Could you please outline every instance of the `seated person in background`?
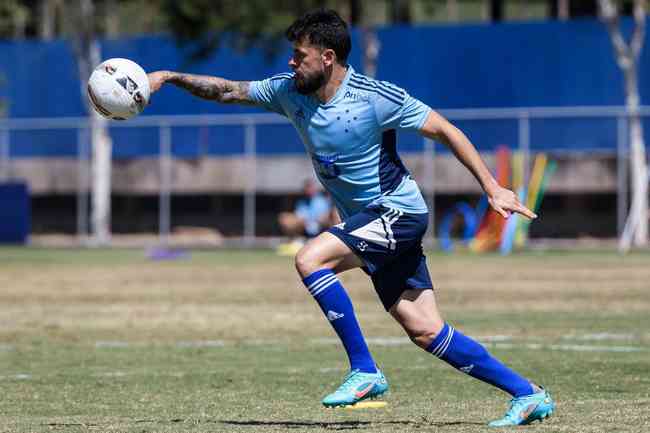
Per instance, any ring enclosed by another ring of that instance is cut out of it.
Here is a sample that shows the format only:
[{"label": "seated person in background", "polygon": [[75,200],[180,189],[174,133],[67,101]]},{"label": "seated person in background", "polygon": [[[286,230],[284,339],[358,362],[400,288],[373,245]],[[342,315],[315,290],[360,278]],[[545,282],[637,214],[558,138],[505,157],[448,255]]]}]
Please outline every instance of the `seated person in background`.
[{"label": "seated person in background", "polygon": [[299,238],[303,237],[310,238],[319,234],[326,229],[339,222],[338,216],[329,199],[325,194],[318,190],[316,183],[313,180],[309,179],[303,183],[303,197],[297,202],[293,212],[283,212],[279,214],[278,219],[279,224],[284,235],[294,238]]}]

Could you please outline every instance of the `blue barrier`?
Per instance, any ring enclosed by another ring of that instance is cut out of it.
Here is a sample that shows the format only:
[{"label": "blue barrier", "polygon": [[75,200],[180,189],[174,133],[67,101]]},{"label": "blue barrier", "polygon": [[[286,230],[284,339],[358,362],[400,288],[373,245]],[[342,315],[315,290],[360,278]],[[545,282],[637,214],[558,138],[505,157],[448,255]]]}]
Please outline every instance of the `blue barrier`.
[{"label": "blue barrier", "polygon": [[[503,107],[624,105],[622,74],[616,65],[606,28],[596,18],[561,22],[506,23],[491,25],[385,27],[378,30],[381,49],[377,66],[377,78],[393,82],[436,109]],[[41,117],[80,116],[85,115],[73,51],[68,42],[0,41],[0,73],[8,84],[0,87],[0,98],[8,101],[9,117]],[[283,54],[270,59],[259,48],[242,53],[224,46],[208,59],[187,66],[182,52],[168,36],[144,36],[127,39],[101,41],[103,57],[131,57],[147,70],[178,69],[193,73],[218,75],[233,79],[250,80],[260,79],[288,70],[289,44]],[[530,119],[531,151],[568,150],[600,150],[612,152],[616,150],[616,119]],[[173,155],[182,158],[243,153],[243,127],[230,127],[172,129]],[[10,156],[15,158],[48,156],[75,157],[76,151],[76,131],[10,132]],[[215,104],[195,98],[172,86],[165,86],[154,98],[144,115],[251,113],[260,112],[257,108]],[[503,142],[516,146],[519,140],[517,120],[463,120],[456,123],[482,151],[490,151]],[[145,131],[113,130],[115,159],[155,155],[158,151],[158,136],[154,127]],[[292,127],[264,126],[257,131],[259,154],[301,153],[303,149]],[[643,79],[650,70],[650,50],[643,50],[639,60],[639,89],[642,102],[650,98],[650,80]],[[403,153],[420,151],[423,143],[416,134],[400,134],[399,148]],[[355,30],[350,64],[361,72],[360,36]],[[428,47],[437,55],[405,55],[404,46],[414,47],[413,53],[426,52]],[[650,121],[645,121],[646,140],[650,140]],[[632,27],[628,18],[622,20],[625,32]],[[48,65],[48,75],[42,75],[42,65]],[[650,32],[646,32],[646,45],[650,45]]]},{"label": "blue barrier", "polygon": [[477,216],[477,210],[465,202],[459,202],[451,209],[445,213],[440,223],[438,230],[438,238],[441,249],[446,252],[453,252],[453,242],[451,236],[454,223],[457,217],[460,216],[463,222],[463,229],[461,239],[466,246],[473,239],[478,229],[479,220]]},{"label": "blue barrier", "polygon": [[31,229],[31,209],[29,191],[26,183],[0,183],[0,243],[26,243]]}]

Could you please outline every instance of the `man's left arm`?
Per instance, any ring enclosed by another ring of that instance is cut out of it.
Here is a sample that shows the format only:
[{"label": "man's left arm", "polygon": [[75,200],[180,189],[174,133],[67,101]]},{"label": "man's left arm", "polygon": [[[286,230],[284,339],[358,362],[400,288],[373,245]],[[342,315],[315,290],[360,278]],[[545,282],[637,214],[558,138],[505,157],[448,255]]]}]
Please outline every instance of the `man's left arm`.
[{"label": "man's left arm", "polygon": [[531,219],[538,217],[532,211],[521,204],[514,192],[500,186],[489,170],[476,149],[464,133],[439,114],[432,109],[420,129],[420,134],[442,143],[449,147],[459,161],[472,173],[488,196],[489,202],[493,209],[506,218],[514,211]]}]

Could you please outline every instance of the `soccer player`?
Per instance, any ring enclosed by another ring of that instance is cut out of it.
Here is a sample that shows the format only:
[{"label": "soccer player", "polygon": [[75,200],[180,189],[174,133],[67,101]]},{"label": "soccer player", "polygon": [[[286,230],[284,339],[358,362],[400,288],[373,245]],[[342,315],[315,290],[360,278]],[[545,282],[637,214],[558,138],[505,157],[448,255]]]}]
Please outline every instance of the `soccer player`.
[{"label": "soccer player", "polygon": [[515,194],[498,184],[467,137],[440,115],[396,85],[359,74],[347,63],[351,42],[346,23],[334,11],[321,9],[303,15],[288,28],[285,35],[293,45],[293,53],[288,62],[292,72],[282,73],[260,81],[232,81],[217,77],[158,71],[150,74],[151,91],[155,93],[165,82],[180,87],[199,97],[224,103],[253,104],[287,117],[301,136],[318,178],[331,195],[343,221],[310,241],[296,254],[295,266],[309,292],[314,298],[338,335],[348,356],[351,370],[337,390],[321,401],[327,407],[353,405],[362,400],[382,395],[388,388],[387,379],[377,367],[363,336],[350,300],[336,274],[360,267],[369,275],[382,303],[415,344],[464,373],[499,388],[514,396],[504,418],[490,422],[491,426],[521,425],[545,418],[553,412],[555,405],[547,391],[510,369],[488,353],[484,347],[444,321],[438,309],[421,242],[427,227],[428,210],[420,191],[396,152],[396,128],[416,130],[424,136],[446,144],[475,177],[487,195],[491,207],[506,219],[513,211],[531,219],[537,216],[519,202]]}]

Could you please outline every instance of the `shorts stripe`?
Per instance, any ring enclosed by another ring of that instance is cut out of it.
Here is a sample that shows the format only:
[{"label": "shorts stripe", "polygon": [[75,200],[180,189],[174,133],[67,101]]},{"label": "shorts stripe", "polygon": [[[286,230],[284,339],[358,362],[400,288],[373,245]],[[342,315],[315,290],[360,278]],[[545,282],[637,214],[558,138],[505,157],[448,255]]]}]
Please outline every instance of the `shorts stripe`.
[{"label": "shorts stripe", "polygon": [[386,238],[388,242],[388,246],[389,250],[395,250],[396,246],[396,242],[393,231],[391,225],[397,221],[403,214],[401,210],[391,209],[380,217],[383,224],[384,229],[386,233]]}]

